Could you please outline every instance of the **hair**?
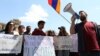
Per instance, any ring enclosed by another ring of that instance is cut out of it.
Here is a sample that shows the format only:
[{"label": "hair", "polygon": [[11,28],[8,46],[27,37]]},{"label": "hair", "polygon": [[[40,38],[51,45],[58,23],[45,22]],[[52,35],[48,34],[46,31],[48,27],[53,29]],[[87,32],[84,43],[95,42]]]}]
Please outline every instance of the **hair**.
[{"label": "hair", "polygon": [[26,32],[30,32],[31,28],[31,26],[27,26],[26,28]]},{"label": "hair", "polygon": [[6,34],[9,33],[9,26],[11,23],[15,24],[11,21],[10,21],[6,24],[5,31]]},{"label": "hair", "polygon": [[25,26],[23,25],[19,25],[18,29],[22,27],[25,28]]},{"label": "hair", "polygon": [[42,21],[42,20],[38,22],[38,25],[42,24],[41,23],[45,24],[45,21]]},{"label": "hair", "polygon": [[88,16],[86,12],[82,10],[78,12],[80,13],[79,14],[83,12],[85,13],[86,17]]},{"label": "hair", "polygon": [[32,26],[27,26],[26,29],[30,28]]},{"label": "hair", "polygon": [[52,30],[48,30],[47,32],[47,36],[55,36],[55,32]]},{"label": "hair", "polygon": [[68,34],[66,31],[65,27],[59,27],[62,28],[58,30],[60,30],[58,34],[58,36],[67,36]]}]

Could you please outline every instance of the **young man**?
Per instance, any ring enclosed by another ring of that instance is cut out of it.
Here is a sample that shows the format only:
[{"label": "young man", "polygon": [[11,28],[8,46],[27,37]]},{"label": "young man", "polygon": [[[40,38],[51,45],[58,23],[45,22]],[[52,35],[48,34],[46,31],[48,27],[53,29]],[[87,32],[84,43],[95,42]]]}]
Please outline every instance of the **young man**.
[{"label": "young man", "polygon": [[27,26],[26,28],[26,32],[23,33],[26,35],[31,35],[30,31],[31,33],[31,26]]},{"label": "young man", "polygon": [[46,35],[42,30],[44,27],[45,22],[43,21],[39,21],[38,24],[38,28],[35,29],[32,33],[32,35],[38,35],[45,36]]},{"label": "young man", "polygon": [[100,56],[100,48],[97,41],[96,32],[94,26],[95,25],[91,22],[87,21],[87,13],[83,11],[80,11],[79,13],[81,22],[77,24],[75,24],[75,16],[72,16],[71,21],[72,23],[70,29],[70,33],[73,34],[77,33],[78,35],[78,48],[80,56]]},{"label": "young man", "polygon": [[25,30],[25,29],[24,25],[20,25],[18,28],[19,35],[23,35]]}]

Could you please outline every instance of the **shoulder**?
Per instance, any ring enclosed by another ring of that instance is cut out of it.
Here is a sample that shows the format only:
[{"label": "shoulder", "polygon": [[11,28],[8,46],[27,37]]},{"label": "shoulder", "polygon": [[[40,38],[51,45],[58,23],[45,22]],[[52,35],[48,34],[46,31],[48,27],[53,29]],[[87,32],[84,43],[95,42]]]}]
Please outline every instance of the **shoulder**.
[{"label": "shoulder", "polygon": [[33,32],[32,31],[32,35],[34,34],[38,34],[36,33],[39,32],[39,29],[35,28]]},{"label": "shoulder", "polygon": [[78,32],[79,30],[80,28],[81,30],[82,24],[83,23],[77,23],[75,26],[75,31]]},{"label": "shoulder", "polygon": [[74,26],[77,27],[78,27],[82,25],[82,23],[78,23]]},{"label": "shoulder", "polygon": [[97,25],[97,23],[92,21],[89,23],[95,24],[93,25]]},{"label": "shoulder", "polygon": [[37,29],[36,27],[33,32],[35,31],[39,31],[38,27]]}]

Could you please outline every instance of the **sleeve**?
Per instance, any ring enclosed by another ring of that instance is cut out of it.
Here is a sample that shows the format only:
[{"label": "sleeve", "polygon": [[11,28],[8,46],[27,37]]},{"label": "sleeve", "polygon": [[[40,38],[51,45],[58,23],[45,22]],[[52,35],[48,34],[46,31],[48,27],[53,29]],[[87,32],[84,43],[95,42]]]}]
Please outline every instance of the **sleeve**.
[{"label": "sleeve", "polygon": [[78,31],[78,24],[76,24],[75,27],[75,33],[79,32]]},{"label": "sleeve", "polygon": [[37,35],[37,29],[33,29],[35,30],[32,32],[32,35]]}]

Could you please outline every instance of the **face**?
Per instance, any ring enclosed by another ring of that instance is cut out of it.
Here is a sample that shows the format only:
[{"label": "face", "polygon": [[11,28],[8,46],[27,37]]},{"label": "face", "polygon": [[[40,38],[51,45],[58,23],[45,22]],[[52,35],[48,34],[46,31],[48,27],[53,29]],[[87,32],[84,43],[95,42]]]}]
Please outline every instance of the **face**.
[{"label": "face", "polygon": [[20,30],[19,31],[22,33],[26,30],[24,29],[26,28],[22,27],[18,29]]},{"label": "face", "polygon": [[87,17],[85,12],[81,12],[80,15],[80,20],[83,21],[81,22],[86,21],[86,17]]},{"label": "face", "polygon": [[31,27],[28,27],[27,30],[28,31],[30,32],[31,31]]},{"label": "face", "polygon": [[9,24],[9,30],[12,31],[13,31],[14,27],[14,25],[13,24]]},{"label": "face", "polygon": [[44,27],[44,23],[42,23],[39,25],[39,29],[43,29]]}]

